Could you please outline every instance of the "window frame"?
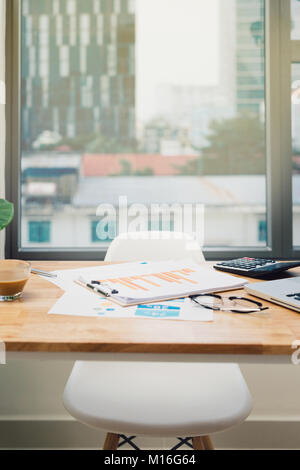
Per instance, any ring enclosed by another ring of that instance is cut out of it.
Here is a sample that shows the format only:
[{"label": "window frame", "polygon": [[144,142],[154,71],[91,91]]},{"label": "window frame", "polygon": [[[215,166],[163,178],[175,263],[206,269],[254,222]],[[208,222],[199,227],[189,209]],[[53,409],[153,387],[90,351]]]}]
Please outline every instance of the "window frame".
[{"label": "window frame", "polygon": [[[290,0],[265,0],[265,91],[266,113],[266,178],[267,186],[266,209],[268,233],[266,247],[204,247],[204,256],[208,260],[236,258],[242,256],[267,257],[289,259],[300,258],[300,247],[293,247],[292,184],[291,102],[290,94],[291,80],[291,63],[296,56],[300,62],[300,41],[291,41],[290,36]],[[82,247],[76,248],[19,248],[20,236],[20,157],[21,153],[20,98],[20,72],[21,68],[20,43],[20,8],[21,0],[7,0],[6,67],[7,104],[6,109],[6,197],[15,203],[15,216],[13,222],[7,230],[6,245],[6,257],[36,260],[62,259],[67,260],[103,260],[107,248],[103,245],[99,249]]]}]

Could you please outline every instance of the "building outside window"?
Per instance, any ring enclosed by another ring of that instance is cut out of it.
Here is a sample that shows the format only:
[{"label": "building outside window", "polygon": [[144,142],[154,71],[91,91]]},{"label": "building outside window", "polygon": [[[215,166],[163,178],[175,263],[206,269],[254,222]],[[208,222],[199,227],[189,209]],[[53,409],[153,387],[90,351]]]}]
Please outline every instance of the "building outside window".
[{"label": "building outside window", "polygon": [[51,222],[49,221],[29,221],[28,224],[28,238],[30,243],[50,243],[50,236]]},{"label": "building outside window", "polygon": [[261,242],[265,243],[267,239],[267,228],[266,221],[264,220],[259,220],[258,223],[258,241]]},{"label": "building outside window", "polygon": [[115,238],[116,234],[116,224],[114,220],[113,220],[106,222],[105,222],[97,220],[95,221],[91,221],[91,239],[92,243],[98,243],[109,242],[113,240]]},{"label": "building outside window", "polygon": [[[16,0],[20,8],[21,25],[19,46],[21,55],[20,123],[22,132],[20,146],[21,186],[19,190],[21,235],[17,250],[26,252],[40,241],[26,238],[26,225],[31,218],[50,217],[57,231],[72,233],[60,241],[54,236],[49,241],[51,250],[60,249],[83,251],[98,242],[93,217],[97,219],[97,207],[102,204],[111,205],[118,215],[120,197],[126,197],[129,207],[138,204],[149,209],[152,204],[203,205],[204,247],[210,250],[220,250],[223,246],[233,251],[269,248],[271,242],[281,246],[277,230],[268,230],[278,216],[275,188],[282,177],[289,190],[289,168],[278,176],[278,169],[271,171],[270,161],[275,168],[276,150],[283,147],[275,143],[274,113],[269,111],[280,94],[279,82],[270,71],[277,51],[270,52],[275,43],[270,37],[276,33],[281,40],[288,41],[282,32],[283,19],[276,16],[274,2],[267,0],[214,0],[207,2],[196,0],[92,0],[42,0]],[[297,41],[300,29],[299,1],[291,0],[291,41],[293,45],[293,58],[291,66],[292,102],[293,191],[290,196],[293,202],[293,247],[300,246],[300,218],[298,138],[299,51]],[[288,126],[279,126],[286,135],[278,137],[288,148]],[[159,224],[149,218],[145,227],[165,228],[165,222]],[[289,210],[282,210],[282,217],[288,217]],[[119,229],[119,223],[115,220],[115,235]],[[275,1],[283,7],[290,2]],[[178,230],[174,222],[169,229]]]}]

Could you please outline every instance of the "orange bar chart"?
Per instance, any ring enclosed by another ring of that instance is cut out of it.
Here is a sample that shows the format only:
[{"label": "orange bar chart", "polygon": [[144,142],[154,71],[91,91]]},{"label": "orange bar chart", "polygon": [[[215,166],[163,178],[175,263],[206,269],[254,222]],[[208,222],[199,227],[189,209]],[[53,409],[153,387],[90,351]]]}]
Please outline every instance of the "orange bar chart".
[{"label": "orange bar chart", "polygon": [[[176,270],[167,272],[150,273],[148,274],[134,275],[125,277],[102,280],[99,282],[108,282],[111,284],[117,284],[122,285],[136,291],[138,290],[147,291],[152,288],[149,286],[158,287],[163,287],[166,283],[175,284],[173,283],[181,284],[185,282],[196,285],[199,283],[194,280],[189,278],[195,271],[193,269],[184,268]],[[142,284],[144,283],[148,284],[149,288]]]}]

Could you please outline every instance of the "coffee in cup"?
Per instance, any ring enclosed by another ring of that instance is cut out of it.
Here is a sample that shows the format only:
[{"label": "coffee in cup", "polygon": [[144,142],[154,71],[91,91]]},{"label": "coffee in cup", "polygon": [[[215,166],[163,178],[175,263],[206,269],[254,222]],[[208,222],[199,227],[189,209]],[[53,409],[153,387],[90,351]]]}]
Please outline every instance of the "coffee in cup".
[{"label": "coffee in cup", "polygon": [[29,278],[31,270],[31,264],[28,262],[20,260],[0,260],[0,301],[11,301],[19,298],[22,294],[24,287],[26,283]]}]

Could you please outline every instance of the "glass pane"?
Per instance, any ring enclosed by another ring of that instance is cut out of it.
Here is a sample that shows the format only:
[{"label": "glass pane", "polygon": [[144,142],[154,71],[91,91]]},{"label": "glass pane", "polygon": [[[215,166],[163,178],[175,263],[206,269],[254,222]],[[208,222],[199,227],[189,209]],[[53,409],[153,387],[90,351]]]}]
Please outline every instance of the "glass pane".
[{"label": "glass pane", "polygon": [[256,0],[108,0],[22,0],[22,196],[21,201],[22,247],[41,247],[96,248],[110,241],[114,234],[127,230],[158,230],[193,231],[200,235],[204,223],[204,243],[211,246],[265,246],[267,237],[266,212],[264,69],[264,0]]},{"label": "glass pane", "polygon": [[292,182],[293,194],[293,242],[294,246],[300,246],[300,63],[294,63],[292,66],[292,102],[291,106],[292,112],[292,148],[293,170]]},{"label": "glass pane", "polygon": [[300,1],[298,0],[291,0],[291,39],[296,40],[300,40]]}]

